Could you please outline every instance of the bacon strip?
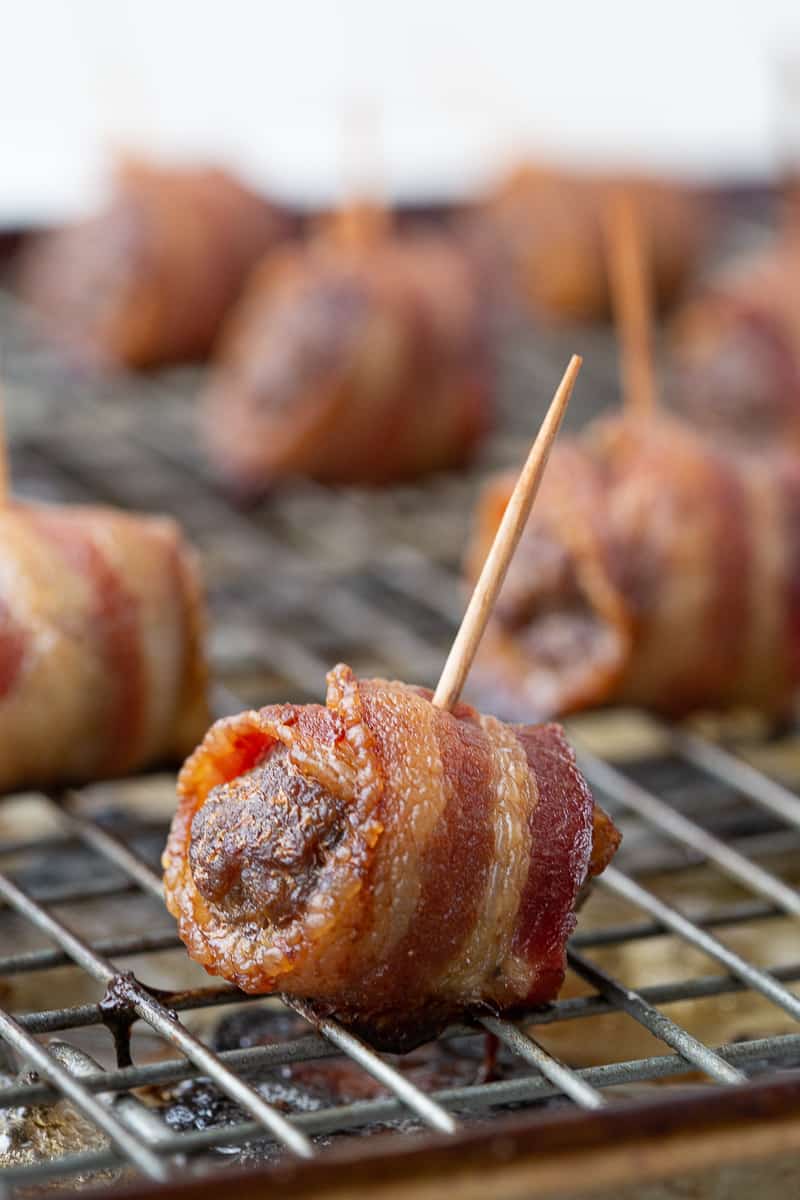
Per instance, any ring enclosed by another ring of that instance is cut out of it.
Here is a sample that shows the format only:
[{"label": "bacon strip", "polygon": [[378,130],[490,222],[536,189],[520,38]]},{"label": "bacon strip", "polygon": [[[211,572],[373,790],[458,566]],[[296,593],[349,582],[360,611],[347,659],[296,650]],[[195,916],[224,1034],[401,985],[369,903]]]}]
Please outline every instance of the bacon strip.
[{"label": "bacon strip", "polygon": [[529,815],[532,842],[535,848],[521,899],[513,947],[534,969],[526,1000],[528,1004],[545,1003],[560,989],[564,974],[563,948],[575,925],[575,879],[583,871],[589,872],[593,841],[593,805],[570,803],[574,792],[588,791],[559,725],[524,727],[518,733],[531,771],[537,781],[539,801]]},{"label": "bacon strip", "polygon": [[25,630],[17,624],[7,603],[0,596],[0,702],[14,687],[23,664],[29,640]]},{"label": "bacon strip", "polygon": [[333,1012],[386,1048],[406,1048],[424,1040],[460,1013],[547,1003],[555,997],[564,978],[566,941],[574,924],[574,909],[586,880],[606,865],[620,838],[606,817],[599,815],[558,726],[516,729],[461,704],[453,714],[434,708],[426,691],[380,680],[359,681],[342,665],[330,673],[327,706],[272,706],[215,723],[179,775],[179,804],[163,859],[166,897],[189,953],[209,970],[252,992],[280,991],[313,999],[322,1011]]},{"label": "bacon strip", "polygon": [[227,329],[209,389],[205,417],[208,447],[223,474],[243,491],[256,491],[282,477],[305,475],[326,482],[384,483],[465,462],[488,425],[489,374],[486,342],[475,279],[465,256],[441,235],[384,235],[363,244],[327,238],[269,260],[254,276]]},{"label": "bacon strip", "polygon": [[207,718],[205,671],[200,635],[202,605],[193,562],[176,525],[169,520],[123,514],[109,509],[13,504],[0,511],[0,791],[67,783],[122,774],[158,760],[181,756],[196,739]]},{"label": "bacon strip", "polygon": [[[542,492],[500,597],[473,676],[474,695],[511,719],[545,717],[610,702],[637,704],[675,716],[694,710],[749,706],[777,716],[786,711],[799,678],[794,648],[798,645],[796,530],[798,476],[789,456],[779,451],[751,456],[715,449],[687,426],[662,416],[647,423],[620,417],[599,422],[573,443],[556,447]],[[480,563],[491,541],[514,481],[505,477],[490,486],[479,505],[471,563]]]}]

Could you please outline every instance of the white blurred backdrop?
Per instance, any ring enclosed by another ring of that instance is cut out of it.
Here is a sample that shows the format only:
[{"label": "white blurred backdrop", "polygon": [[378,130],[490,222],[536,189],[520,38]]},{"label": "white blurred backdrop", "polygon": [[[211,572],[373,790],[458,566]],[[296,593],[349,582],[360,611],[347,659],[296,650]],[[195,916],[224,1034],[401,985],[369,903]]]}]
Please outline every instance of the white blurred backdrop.
[{"label": "white blurred backdrop", "polygon": [[4,0],[0,70],[0,221],[46,220],[86,208],[97,196],[112,149],[129,148],[185,158],[210,158],[236,166],[252,179],[293,200],[310,205],[336,197],[358,172],[371,171],[396,198],[434,198],[461,194],[523,147],[566,161],[632,164],[701,176],[761,177],[773,170],[781,144],[800,136],[800,113],[788,114],[779,82],[800,45],[799,0],[606,0],[602,3],[538,3],[528,0],[407,0],[395,5],[371,0]]}]

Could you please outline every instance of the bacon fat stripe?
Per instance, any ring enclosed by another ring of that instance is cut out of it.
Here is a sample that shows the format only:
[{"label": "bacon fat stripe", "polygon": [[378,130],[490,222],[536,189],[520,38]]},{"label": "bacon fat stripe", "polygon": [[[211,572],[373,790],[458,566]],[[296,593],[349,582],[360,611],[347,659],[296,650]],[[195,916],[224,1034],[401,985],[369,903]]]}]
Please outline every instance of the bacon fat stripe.
[{"label": "bacon fat stripe", "polygon": [[[573,443],[556,447],[543,488],[500,597],[473,676],[475,696],[510,718],[551,716],[609,702],[639,704],[674,716],[693,710],[750,706],[776,716],[786,711],[798,682],[798,531],[800,475],[789,454],[776,450],[754,456],[715,448],[688,426],[662,416],[646,422],[622,417],[600,422]],[[478,506],[472,568],[488,549],[514,481],[504,476],[491,484]]]},{"label": "bacon fat stripe", "polygon": [[107,509],[13,503],[0,512],[0,791],[61,784],[122,774],[158,760],[179,757],[195,742],[207,719],[205,668],[201,643],[202,608],[193,559],[175,524],[168,519],[134,516]]},{"label": "bacon fat stripe", "polygon": [[281,992],[312,999],[323,1012],[336,1013],[378,1044],[397,1049],[423,1041],[450,1019],[466,1011],[497,1010],[541,1004],[554,999],[564,978],[566,946],[579,896],[588,878],[603,869],[618,844],[618,833],[593,802],[559,726],[514,728],[460,704],[452,714],[432,706],[430,693],[396,682],[358,680],[346,666],[330,672],[327,706],[274,706],[218,721],[179,775],[179,804],[163,859],[167,902],[191,957],[248,992]]}]

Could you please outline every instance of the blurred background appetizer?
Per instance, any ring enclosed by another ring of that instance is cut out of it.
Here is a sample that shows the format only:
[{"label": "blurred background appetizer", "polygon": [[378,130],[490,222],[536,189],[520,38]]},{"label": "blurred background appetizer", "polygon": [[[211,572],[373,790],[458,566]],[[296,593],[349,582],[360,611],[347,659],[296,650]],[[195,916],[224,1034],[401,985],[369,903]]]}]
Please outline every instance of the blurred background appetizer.
[{"label": "blurred background appetizer", "polygon": [[697,190],[653,178],[590,175],[522,162],[504,178],[483,198],[466,227],[472,231],[471,239],[490,274],[501,282],[507,280],[514,298],[534,320],[595,321],[608,319],[612,311],[603,229],[604,215],[610,196],[621,189],[632,192],[641,211],[657,304],[663,308],[674,302],[698,266],[708,231],[708,200]]},{"label": "blurred background appetizer", "polygon": [[671,330],[671,348],[674,358],[675,377],[671,393],[674,405],[710,434],[732,437],[744,445],[775,439],[800,444],[800,226],[785,230],[764,249],[726,265],[675,316]]},{"label": "blurred background appetizer", "polygon": [[286,477],[303,476],[329,483],[384,484],[467,463],[488,428],[492,382],[483,308],[477,279],[466,255],[447,234],[424,230],[398,232],[385,213],[363,206],[343,211],[319,236],[268,259],[254,275],[228,323],[210,379],[203,418],[206,444],[221,475],[242,492],[256,492]]},{"label": "blurred background appetizer", "polygon": [[252,191],[228,172],[210,167],[188,168],[162,165],[145,159],[125,158],[116,167],[110,199],[98,214],[37,236],[24,249],[19,270],[20,294],[42,315],[53,334],[82,356],[103,364],[145,368],[206,357],[253,264],[288,234],[289,219],[266,199]]}]

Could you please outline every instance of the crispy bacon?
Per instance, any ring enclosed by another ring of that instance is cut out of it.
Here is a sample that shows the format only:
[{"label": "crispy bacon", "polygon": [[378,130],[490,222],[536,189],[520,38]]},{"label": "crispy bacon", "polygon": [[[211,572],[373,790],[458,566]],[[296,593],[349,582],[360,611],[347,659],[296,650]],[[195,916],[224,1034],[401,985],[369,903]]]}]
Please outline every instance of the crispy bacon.
[{"label": "crispy bacon", "polygon": [[126,161],[119,167],[109,207],[99,215],[34,238],[23,255],[19,287],[32,305],[41,311],[54,333],[86,356],[107,363],[142,367],[207,357],[221,324],[255,262],[288,233],[288,221],[270,204],[220,169],[170,169],[139,161]]},{"label": "crispy bacon", "polygon": [[169,519],[133,516],[107,509],[11,503],[0,510],[0,792],[38,785],[54,785],[122,774],[152,762],[185,755],[207,722],[205,666],[202,649],[202,605],[194,561],[174,522]]},{"label": "crispy bacon", "polygon": [[689,190],[647,178],[616,178],[567,172],[523,163],[498,184],[467,222],[467,234],[481,261],[500,287],[507,278],[517,299],[536,318],[597,320],[609,318],[611,308],[603,223],[610,196],[621,189],[633,194],[644,219],[655,295],[662,306],[672,302],[683,288],[701,252],[707,223],[706,200]]},{"label": "crispy bacon", "polygon": [[205,418],[207,445],[222,473],[242,491],[257,491],[283,476],[307,476],[326,482],[382,483],[465,462],[487,427],[489,384],[487,352],[475,278],[466,257],[446,238],[432,234],[397,235],[371,227],[367,235],[322,237],[267,262],[255,276],[231,320],[209,390]]},{"label": "crispy bacon", "polygon": [[[798,650],[800,469],[793,455],[777,450],[754,456],[714,448],[691,428],[665,416],[639,422],[625,417],[600,421],[580,438],[555,448],[538,501],[511,566],[473,676],[474,695],[511,720],[549,716],[609,702],[638,704],[675,716],[692,710],[752,707],[774,716],[786,712],[800,677]],[[503,475],[489,484],[478,506],[470,570],[474,576],[497,527],[515,480]]]},{"label": "crispy bacon", "polygon": [[167,903],[192,958],[249,992],[281,992],[312,999],[322,1012],[335,1013],[385,1048],[407,1048],[432,1036],[445,1022],[465,1012],[539,1005],[554,999],[564,978],[566,941],[575,924],[575,906],[588,877],[604,869],[620,839],[611,821],[597,810],[559,726],[514,728],[461,703],[452,714],[433,707],[430,692],[381,680],[358,681],[348,667],[338,666],[329,676],[327,706],[273,706],[217,722],[180,773],[178,807],[163,860]]}]

